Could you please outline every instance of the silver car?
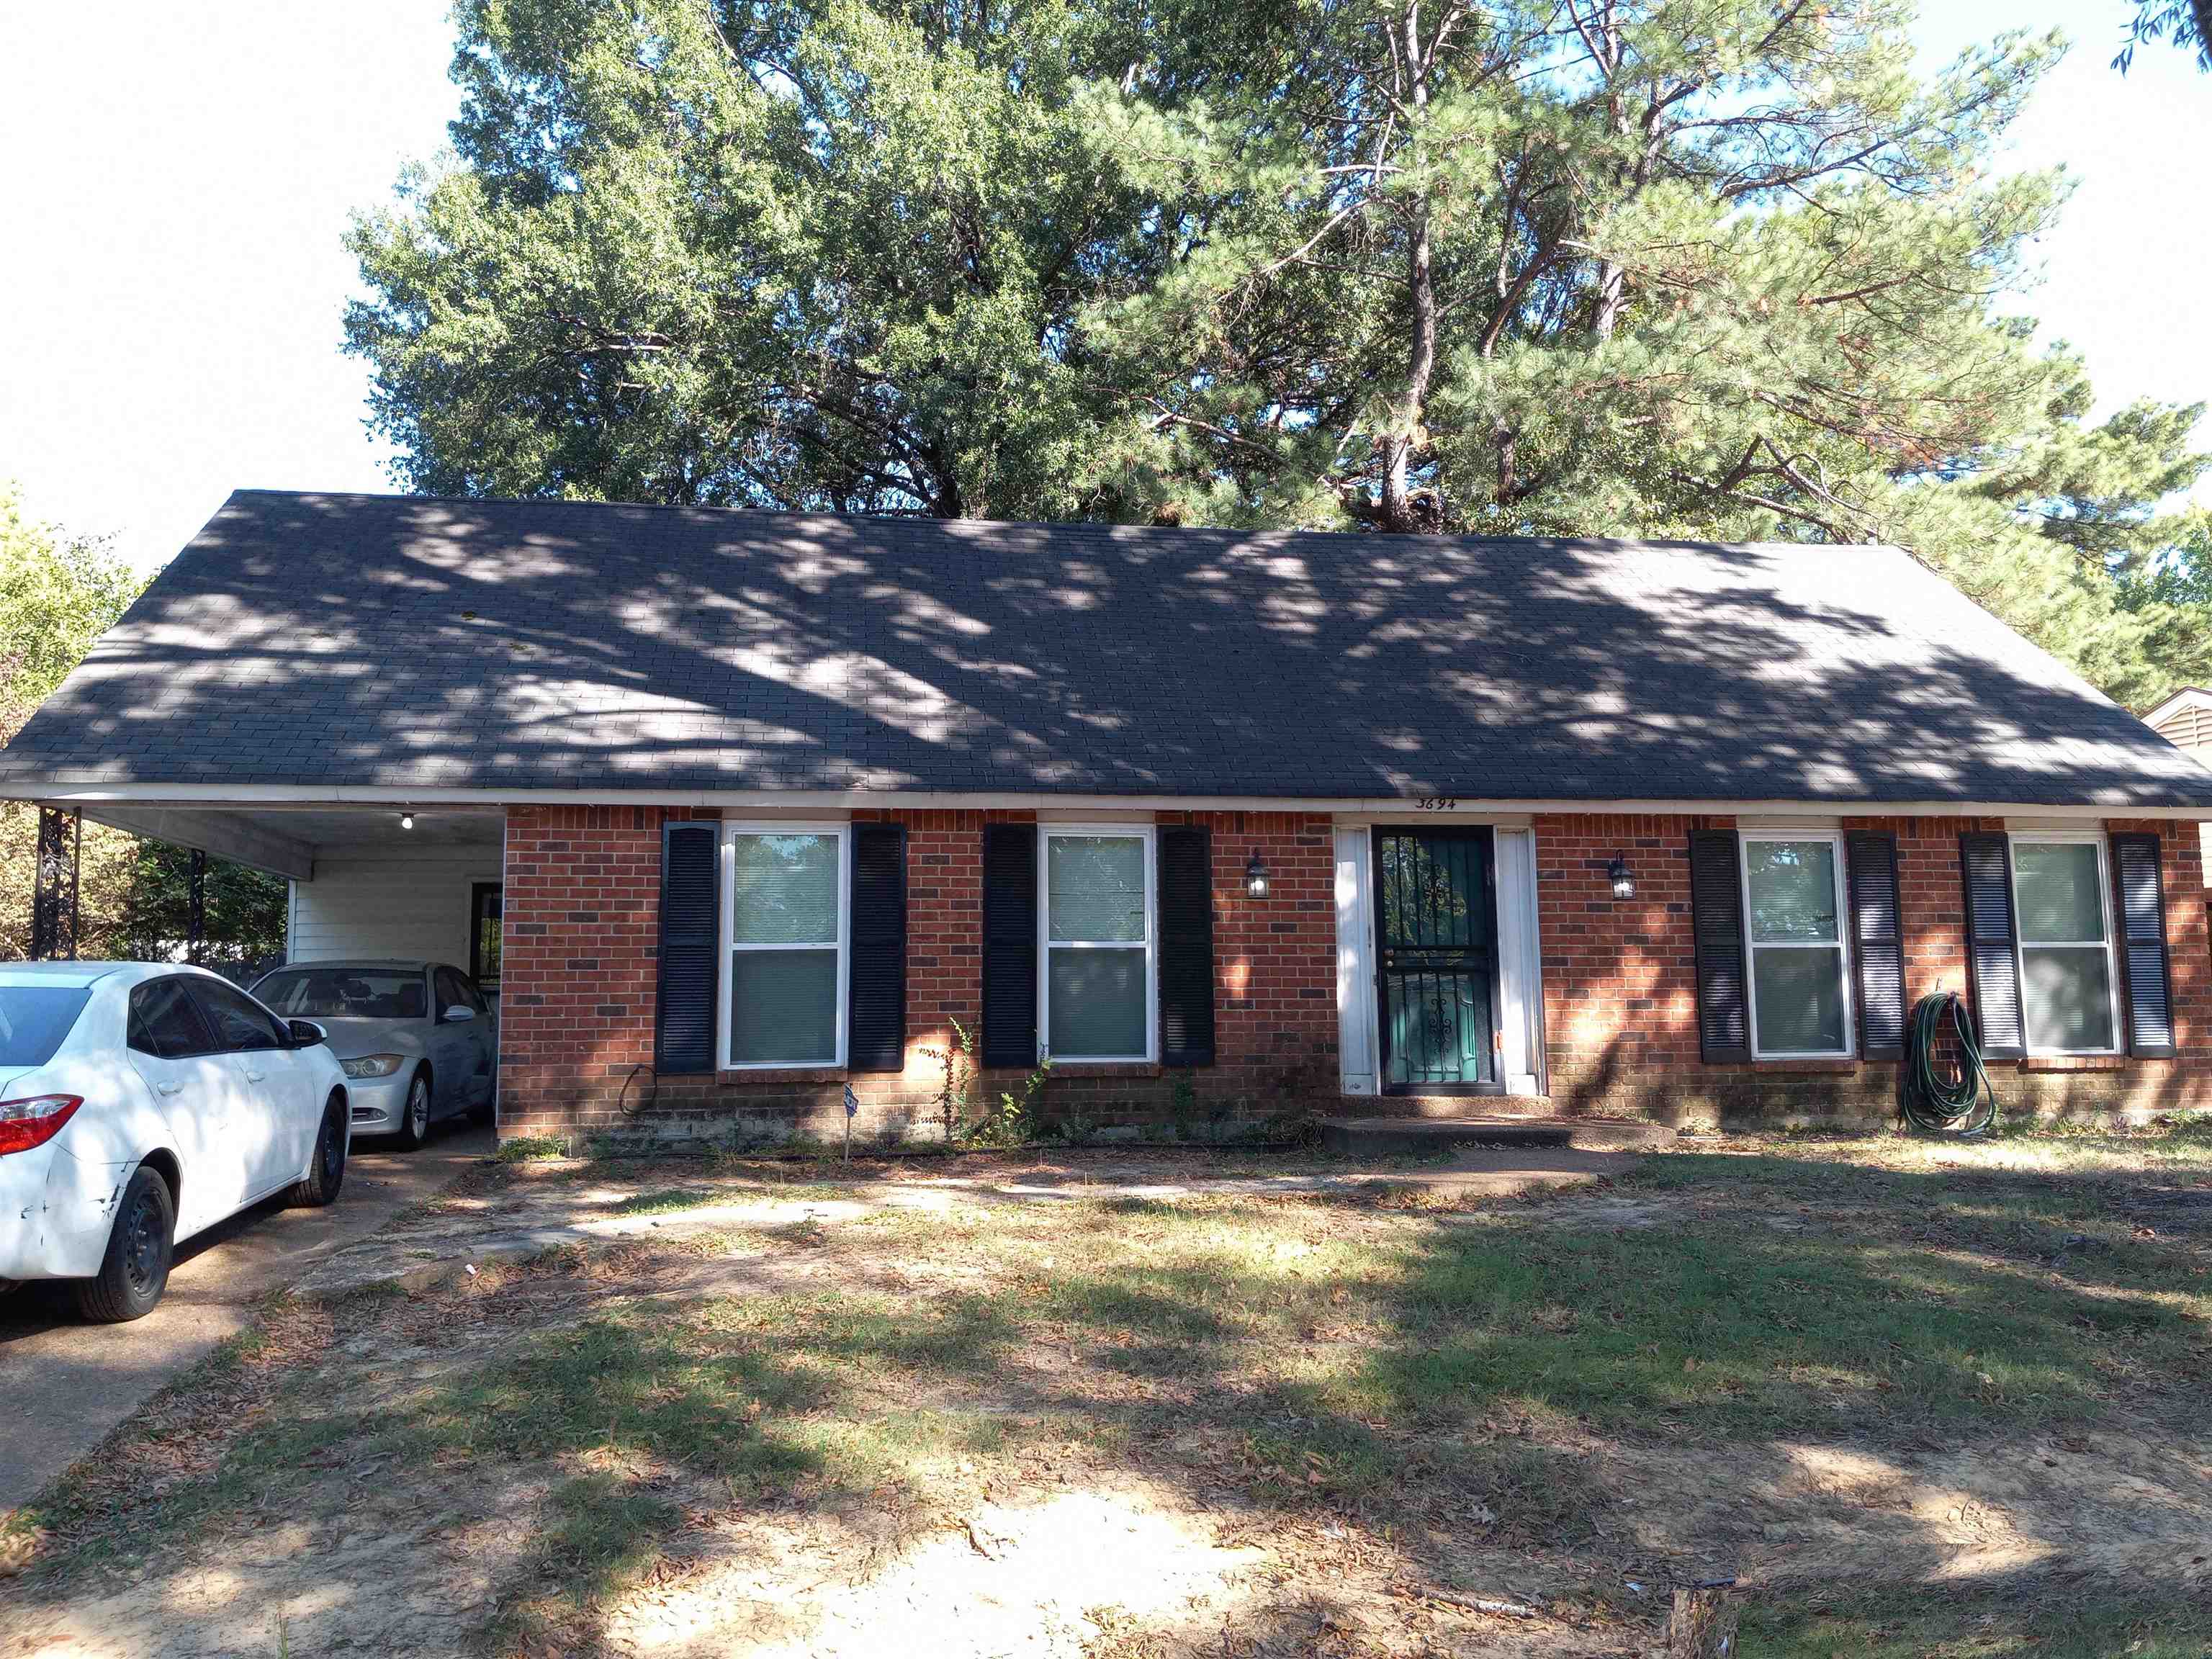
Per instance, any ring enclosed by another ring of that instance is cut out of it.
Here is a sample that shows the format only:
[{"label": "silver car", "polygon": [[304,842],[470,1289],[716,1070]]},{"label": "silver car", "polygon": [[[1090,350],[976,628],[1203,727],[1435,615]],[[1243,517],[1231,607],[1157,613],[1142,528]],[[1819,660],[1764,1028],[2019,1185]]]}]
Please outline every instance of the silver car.
[{"label": "silver car", "polygon": [[421,961],[319,961],[275,969],[255,983],[252,994],[285,1018],[310,1019],[320,1024],[349,1082],[351,1127],[356,1133],[395,1134],[408,1150],[421,1146],[433,1121],[457,1115],[489,1115],[495,1097],[497,1055],[496,1017],[476,981],[449,964]]}]

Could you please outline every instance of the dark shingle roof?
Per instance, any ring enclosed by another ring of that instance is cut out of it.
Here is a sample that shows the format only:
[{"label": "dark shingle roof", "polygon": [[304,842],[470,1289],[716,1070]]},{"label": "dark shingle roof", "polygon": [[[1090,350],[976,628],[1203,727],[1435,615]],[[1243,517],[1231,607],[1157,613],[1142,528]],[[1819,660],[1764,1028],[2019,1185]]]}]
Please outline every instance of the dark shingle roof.
[{"label": "dark shingle roof", "polygon": [[0,787],[310,785],[580,790],[853,789],[1339,798],[1446,794],[1468,799],[2212,805],[2208,772],[1903,555],[1886,549],[1436,538],[867,520],[574,503],[240,492],[229,501],[0,757]]}]

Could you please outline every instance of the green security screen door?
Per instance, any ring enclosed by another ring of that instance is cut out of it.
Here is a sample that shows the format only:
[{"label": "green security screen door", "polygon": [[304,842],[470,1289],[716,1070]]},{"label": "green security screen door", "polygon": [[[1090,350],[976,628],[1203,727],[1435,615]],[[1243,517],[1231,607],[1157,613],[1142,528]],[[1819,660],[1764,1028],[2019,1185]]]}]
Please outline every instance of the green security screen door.
[{"label": "green security screen door", "polygon": [[1379,1011],[1383,1090],[1390,1093],[1499,1092],[1502,1088],[1496,1060],[1495,927],[1491,833],[1487,829],[1420,831],[1377,829],[1374,833],[1374,879],[1378,938]]}]

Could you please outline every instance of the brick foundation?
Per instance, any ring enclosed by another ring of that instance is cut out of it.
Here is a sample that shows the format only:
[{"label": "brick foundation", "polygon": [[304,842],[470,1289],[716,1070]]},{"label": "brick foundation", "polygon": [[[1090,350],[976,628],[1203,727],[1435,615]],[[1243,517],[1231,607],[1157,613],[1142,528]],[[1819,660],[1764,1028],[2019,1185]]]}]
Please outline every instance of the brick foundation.
[{"label": "brick foundation", "polygon": [[[956,1019],[973,1031],[980,1006],[982,824],[1030,814],[953,811],[860,814],[903,823],[908,832],[908,1040],[904,1070],[893,1076],[818,1071],[659,1078],[653,1068],[661,824],[702,814],[653,808],[516,806],[507,813],[500,1124],[502,1136],[557,1133],[732,1144],[843,1135],[842,1087],[849,1080],[860,1103],[856,1139],[931,1138],[938,1133],[941,1060]],[[1893,1113],[1895,1066],[1839,1061],[1705,1066],[1698,1056],[1687,854],[1689,830],[1731,819],[1558,813],[1534,820],[1550,1106],[1565,1113],[1634,1115],[1665,1121],[1880,1120]],[[1325,813],[1160,813],[1159,823],[1202,823],[1212,830],[1217,1064],[1182,1073],[1144,1065],[1057,1068],[1046,1091],[1047,1115],[1103,1126],[1173,1125],[1187,1133],[1345,1108],[1338,1091],[1332,824]],[[2045,1060],[2002,1065],[1991,1073],[2008,1115],[2071,1115],[2212,1106],[2212,967],[2198,837],[2192,824],[2115,823],[2161,836],[2177,1036],[2183,1052],[2175,1060]],[[1998,822],[1901,817],[1845,821],[1897,834],[1908,1001],[1939,985],[1966,988],[1958,835]],[[1638,878],[1634,901],[1613,901],[1605,868],[1617,851],[1627,854]],[[1021,1073],[986,1073],[975,1082],[971,1110],[1022,1085]],[[1265,902],[1244,895],[1243,867],[1255,848],[1267,862],[1273,890]],[[1365,1100],[1355,1110],[1389,1110],[1392,1103]]]}]

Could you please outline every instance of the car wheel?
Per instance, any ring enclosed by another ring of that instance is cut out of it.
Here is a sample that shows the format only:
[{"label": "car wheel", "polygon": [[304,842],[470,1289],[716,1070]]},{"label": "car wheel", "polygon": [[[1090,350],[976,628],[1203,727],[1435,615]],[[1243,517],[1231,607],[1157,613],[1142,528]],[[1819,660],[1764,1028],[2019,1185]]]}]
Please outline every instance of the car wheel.
[{"label": "car wheel", "polygon": [[429,1076],[418,1069],[410,1082],[397,1137],[402,1149],[410,1151],[419,1149],[428,1138],[432,1102],[432,1091]]},{"label": "car wheel", "polygon": [[307,1175],[288,1189],[286,1203],[297,1206],[325,1206],[336,1199],[342,1185],[347,1160],[346,1111],[340,1099],[334,1094],[326,1106]]},{"label": "car wheel", "polygon": [[168,1186],[155,1170],[142,1166],[134,1171],[118,1208],[99,1275],[78,1285],[76,1300],[85,1318],[102,1322],[125,1322],[142,1317],[155,1307],[165,1289],[173,1255],[174,1206]]}]

